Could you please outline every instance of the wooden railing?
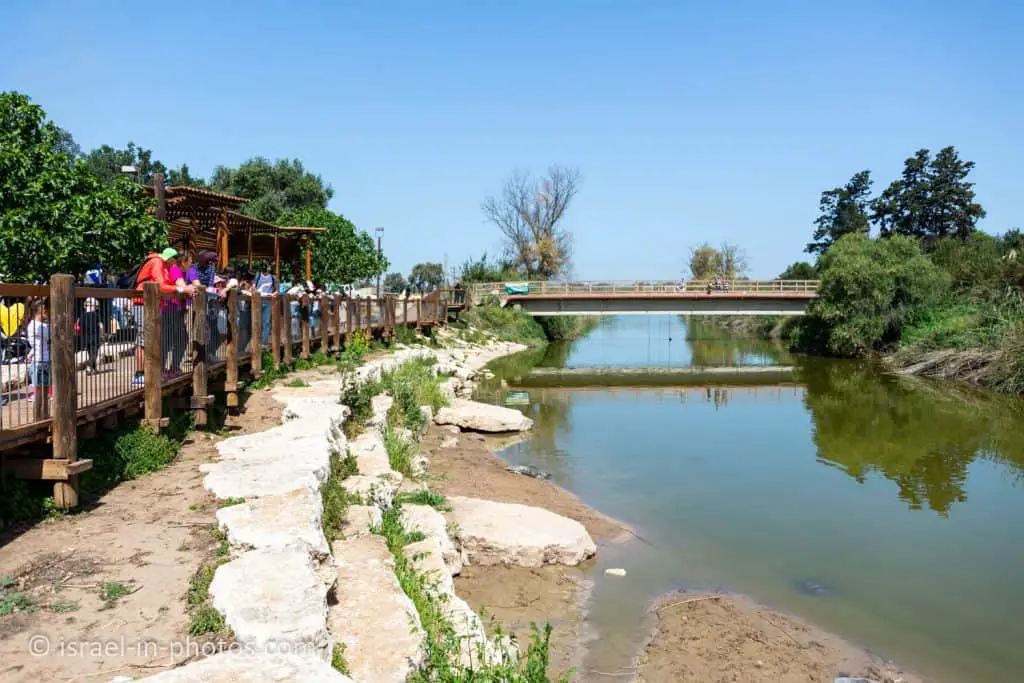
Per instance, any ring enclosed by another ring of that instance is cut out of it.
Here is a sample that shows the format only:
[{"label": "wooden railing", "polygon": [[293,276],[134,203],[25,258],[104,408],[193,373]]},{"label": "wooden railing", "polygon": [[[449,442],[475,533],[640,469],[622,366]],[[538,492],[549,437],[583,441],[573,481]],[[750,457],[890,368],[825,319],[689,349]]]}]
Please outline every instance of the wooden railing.
[{"label": "wooden railing", "polygon": [[550,296],[554,295],[573,296],[594,295],[657,294],[661,295],[680,294],[713,293],[760,294],[768,295],[791,294],[811,296],[815,294],[820,284],[819,280],[757,280],[734,279],[730,280],[646,281],[547,281],[470,283],[469,288],[470,296],[475,300],[488,295],[506,296],[506,285],[522,287],[527,291],[521,296],[540,295]]},{"label": "wooden railing", "polygon": [[[56,503],[63,508],[77,505],[77,474],[91,468],[91,462],[77,460],[77,437],[92,435],[100,422],[109,427],[118,416],[143,413],[144,424],[157,431],[168,423],[162,412],[165,395],[191,396],[190,405],[196,424],[205,425],[213,387],[222,387],[229,407],[237,406],[241,372],[257,377],[264,371],[265,351],[273,367],[291,363],[295,357],[308,358],[316,347],[328,354],[342,351],[346,337],[357,332],[391,340],[397,326],[427,327],[446,323],[449,302],[440,291],[417,299],[395,297],[351,299],[339,295],[263,297],[233,289],[222,296],[210,295],[201,287],[191,296],[163,293],[151,282],[142,291],[77,287],[70,275],[57,275],[46,286],[0,284],[0,424],[0,454],[4,454],[4,469],[25,478],[54,480]],[[44,461],[18,457],[17,451],[28,444],[49,440],[53,442],[53,457]],[[34,303],[45,307],[41,323],[30,325]]]}]

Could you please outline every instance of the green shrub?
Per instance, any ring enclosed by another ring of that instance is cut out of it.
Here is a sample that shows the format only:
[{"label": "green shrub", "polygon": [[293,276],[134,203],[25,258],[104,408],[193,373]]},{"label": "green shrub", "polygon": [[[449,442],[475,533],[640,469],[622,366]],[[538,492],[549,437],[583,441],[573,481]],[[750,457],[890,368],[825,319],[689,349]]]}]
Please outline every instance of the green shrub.
[{"label": "green shrub", "polygon": [[337,539],[341,536],[341,524],[347,511],[348,506],[355,501],[342,486],[341,482],[345,479],[358,473],[358,468],[355,456],[348,452],[343,458],[337,453],[332,453],[331,460],[331,471],[327,480],[321,488],[322,513],[321,518],[323,531],[329,543]]},{"label": "green shrub", "polygon": [[340,402],[352,411],[344,426],[344,431],[349,438],[353,438],[362,430],[366,423],[373,416],[372,399],[382,391],[381,383],[375,382],[365,382],[357,385],[355,375],[349,374],[342,378],[342,389]]},{"label": "green shrub", "polygon": [[470,324],[494,335],[500,340],[518,342],[533,345],[543,345],[547,340],[544,330],[534,318],[522,310],[509,307],[505,308],[495,305],[482,305],[470,309],[467,313],[467,320]]},{"label": "green shrub", "polygon": [[384,434],[384,445],[388,455],[391,469],[407,476],[413,476],[413,459],[416,454],[416,444],[395,432],[392,428],[388,427]]},{"label": "green shrub", "polygon": [[817,350],[840,356],[856,356],[897,341],[904,326],[941,298],[949,286],[949,276],[924,256],[915,240],[898,235],[883,239],[873,240],[859,234],[850,234],[839,239],[820,259],[822,281],[817,298],[808,307],[806,319],[801,325],[800,345],[806,350]]},{"label": "green shrub", "polygon": [[440,387],[441,380],[435,373],[436,358],[415,358],[405,363],[381,378],[381,386],[395,399],[388,416],[388,422],[393,426],[403,426],[417,433],[425,426],[425,418],[420,409],[421,406],[430,406],[436,411],[449,404]]},{"label": "green shrub", "polygon": [[448,511],[451,509],[447,499],[442,495],[428,489],[422,489],[417,491],[400,493],[395,497],[395,501],[403,504],[407,503],[409,504],[428,505],[440,511]]}]

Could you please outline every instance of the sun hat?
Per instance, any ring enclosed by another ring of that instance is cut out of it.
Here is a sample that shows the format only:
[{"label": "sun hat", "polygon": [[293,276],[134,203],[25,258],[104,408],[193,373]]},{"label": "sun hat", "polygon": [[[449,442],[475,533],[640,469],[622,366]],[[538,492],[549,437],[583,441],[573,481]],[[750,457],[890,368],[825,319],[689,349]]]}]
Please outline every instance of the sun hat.
[{"label": "sun hat", "polygon": [[168,247],[161,252],[161,258],[165,261],[169,260],[178,256],[178,251],[171,247]]}]

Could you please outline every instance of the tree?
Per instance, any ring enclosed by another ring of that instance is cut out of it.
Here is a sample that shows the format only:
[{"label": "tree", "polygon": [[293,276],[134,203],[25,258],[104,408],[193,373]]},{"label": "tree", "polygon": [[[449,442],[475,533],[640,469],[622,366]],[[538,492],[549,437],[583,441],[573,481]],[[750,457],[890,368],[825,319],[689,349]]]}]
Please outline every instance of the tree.
[{"label": "tree", "polygon": [[279,159],[274,162],[262,157],[254,157],[235,169],[222,166],[216,167],[210,182],[210,189],[249,199],[249,203],[242,208],[243,212],[264,221],[281,224],[280,219],[285,213],[307,209],[325,209],[334,192],[332,187],[319,176],[306,171],[298,159]]},{"label": "tree", "polygon": [[813,241],[806,246],[805,251],[812,254],[822,254],[839,238],[847,234],[869,234],[869,224],[870,192],[872,183],[869,170],[864,170],[854,175],[845,186],[831,189],[822,193],[819,204],[820,215],[815,221],[816,228],[813,234]]},{"label": "tree", "polygon": [[498,227],[504,238],[507,253],[517,264],[527,278],[550,279],[567,272],[571,264],[571,234],[560,225],[568,207],[580,188],[582,177],[578,169],[554,165],[549,168],[546,176],[536,179],[524,172],[516,171],[507,180],[499,197],[489,197],[482,203],[482,210],[486,219]]},{"label": "tree", "polygon": [[404,276],[398,272],[393,272],[386,275],[383,282],[383,287],[385,292],[399,294],[405,291],[408,285]]},{"label": "tree", "polygon": [[922,254],[919,243],[913,239],[899,234],[887,239],[873,240],[861,234],[849,234],[840,238],[820,259],[821,282],[816,299],[809,305],[801,333],[804,346],[842,356],[856,356],[898,340],[903,326],[940,297],[948,288],[949,276]]},{"label": "tree", "polygon": [[152,186],[154,173],[162,173],[167,174],[167,168],[161,161],[153,159],[152,151],[138,146],[133,142],[129,142],[124,149],[116,149],[107,144],[92,150],[82,158],[92,172],[103,184],[110,185],[118,178],[123,177],[122,166],[134,166],[138,168],[138,172],[135,178],[144,185]]},{"label": "tree", "polygon": [[8,281],[32,281],[59,272],[81,274],[101,261],[111,270],[128,269],[142,260],[148,252],[167,244],[166,228],[146,212],[148,204],[139,186],[125,178],[115,178],[109,186],[103,185],[83,160],[73,162],[68,156],[68,135],[45,117],[45,112],[23,95],[15,92],[2,92],[0,98],[0,270]]},{"label": "tree", "polygon": [[747,270],[747,262],[744,252],[737,246],[726,242],[716,249],[706,242],[691,248],[688,266],[693,280],[710,280],[717,276],[726,279],[733,279],[743,276]]},{"label": "tree", "polygon": [[280,216],[282,224],[295,226],[324,227],[326,232],[315,234],[311,241],[311,266],[314,280],[319,283],[347,284],[373,277],[386,270],[389,264],[383,254],[379,254],[371,236],[363,231],[357,231],[354,225],[342,216],[324,208],[306,208]]},{"label": "tree", "polygon": [[410,287],[418,291],[423,292],[432,291],[438,288],[443,284],[444,280],[443,266],[439,263],[421,263],[414,266],[410,273],[408,283]]},{"label": "tree", "polygon": [[790,265],[779,275],[778,279],[783,280],[816,280],[819,276],[817,269],[808,262],[800,261]]},{"label": "tree", "polygon": [[488,260],[488,256],[485,252],[479,260],[466,260],[459,269],[458,280],[463,283],[474,282],[499,282],[519,279],[520,275],[513,260],[509,258],[504,258],[493,261]]},{"label": "tree", "polygon": [[954,236],[964,239],[974,231],[978,220],[987,215],[981,205],[975,202],[974,183],[968,181],[967,177],[975,164],[969,161],[962,161],[954,147],[950,146],[940,150],[933,160],[928,149],[921,149],[905,161],[901,178],[895,181],[872,203],[873,219],[878,222],[882,235],[898,234],[924,239],[926,249],[943,237]]}]

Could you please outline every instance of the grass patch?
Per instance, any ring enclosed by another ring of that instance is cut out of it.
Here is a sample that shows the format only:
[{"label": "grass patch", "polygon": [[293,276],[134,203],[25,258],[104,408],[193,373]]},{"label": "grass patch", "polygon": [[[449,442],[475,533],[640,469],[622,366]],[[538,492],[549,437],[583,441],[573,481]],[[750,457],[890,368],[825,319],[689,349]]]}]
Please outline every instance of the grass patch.
[{"label": "grass patch", "polygon": [[[431,581],[416,570],[404,550],[411,537],[402,526],[400,505],[395,505],[384,514],[381,525],[372,531],[383,536],[395,560],[395,573],[401,587],[417,609],[425,634],[426,659],[408,679],[417,683],[431,683],[437,681],[467,683],[481,683],[499,681],[506,683],[551,683],[547,671],[550,661],[550,624],[541,629],[531,624],[531,638],[527,650],[514,663],[504,650],[500,662],[487,664],[480,647],[473,657],[476,666],[465,667],[457,660],[462,647],[452,625],[445,616],[442,601],[433,595]],[[570,681],[570,672],[559,679],[560,683]],[[495,633],[494,639],[499,642],[502,636],[500,629]]]},{"label": "grass patch", "polygon": [[332,650],[331,665],[334,669],[343,675],[350,676],[350,672],[348,664],[345,658],[345,653],[346,647],[344,643],[335,643]]},{"label": "grass patch", "polygon": [[51,612],[58,613],[67,613],[76,611],[80,609],[79,603],[75,602],[58,601],[49,605],[48,608]]},{"label": "grass patch", "polygon": [[300,378],[295,378],[285,383],[284,382],[284,386],[290,388],[303,388],[311,386],[309,383]]},{"label": "grass patch", "polygon": [[407,492],[399,494],[395,497],[396,503],[407,504],[427,505],[443,512],[449,511],[451,507],[446,497],[428,489],[424,489],[413,492]]},{"label": "grass patch", "polygon": [[196,636],[205,634],[222,632],[226,630],[226,625],[223,616],[214,608],[208,605],[204,605],[196,610],[190,617],[188,631],[190,636]]},{"label": "grass patch", "polygon": [[341,523],[347,511],[348,506],[357,502],[342,486],[341,482],[348,477],[358,474],[357,462],[355,456],[350,452],[343,457],[336,453],[332,453],[331,462],[331,471],[327,481],[323,485],[320,490],[323,510],[321,517],[322,525],[325,536],[329,543],[341,537]]},{"label": "grass patch", "polygon": [[508,308],[503,308],[497,305],[482,305],[470,309],[466,314],[467,323],[491,334],[503,341],[517,342],[537,346],[543,345],[548,341],[544,330],[536,320],[520,309]]},{"label": "grass patch", "polygon": [[413,476],[413,460],[417,450],[414,442],[402,436],[389,426],[384,433],[384,445],[388,455],[391,468],[405,476]]},{"label": "grass patch", "polygon": [[343,428],[347,437],[351,439],[358,435],[373,415],[372,401],[382,390],[381,384],[377,382],[366,382],[358,384],[353,373],[348,373],[342,380],[343,389],[341,393],[340,402],[349,408],[351,412]]},{"label": "grass patch", "polygon": [[100,597],[104,604],[102,609],[111,609],[116,606],[118,601],[132,592],[129,586],[121,582],[105,582],[100,585],[99,590]]},{"label": "grass patch", "polygon": [[246,502],[246,499],[243,497],[230,497],[219,502],[219,507],[222,508],[238,505]]},{"label": "grass patch", "polygon": [[35,612],[38,608],[27,594],[19,591],[19,592],[6,593],[0,594],[0,617],[7,616],[19,612]]},{"label": "grass patch", "polygon": [[430,406],[435,412],[449,403],[441,388],[441,380],[436,373],[436,358],[416,358],[405,363],[391,372],[384,374],[381,380],[381,387],[395,399],[389,412],[388,421],[391,426],[403,426],[418,434],[426,425],[426,417],[420,409],[421,406]]}]

